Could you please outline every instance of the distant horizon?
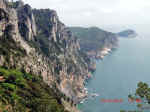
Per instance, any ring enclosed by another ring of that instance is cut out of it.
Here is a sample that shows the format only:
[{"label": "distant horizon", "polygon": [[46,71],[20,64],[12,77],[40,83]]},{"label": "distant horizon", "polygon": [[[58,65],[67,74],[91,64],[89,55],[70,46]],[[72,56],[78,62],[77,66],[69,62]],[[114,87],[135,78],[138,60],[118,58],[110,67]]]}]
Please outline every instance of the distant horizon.
[{"label": "distant horizon", "polygon": [[88,26],[80,25],[76,25],[72,26],[74,25],[70,25],[67,27],[82,27],[86,28],[93,27],[97,27],[101,29],[115,33],[116,33],[129,29],[133,30],[139,34],[140,35],[144,34],[147,35],[149,34],[150,25],[144,25],[140,24],[132,25],[118,25],[112,24],[114,25],[107,25],[95,26],[97,25],[93,26]]},{"label": "distant horizon", "polygon": [[[49,9],[56,10],[57,13],[60,20],[61,21],[67,26],[72,26],[87,27],[91,27],[95,26],[102,29],[113,32],[118,32],[127,29],[131,29],[135,30],[140,33],[149,33],[148,29],[150,29],[150,15],[148,15],[148,14],[150,10],[150,1],[146,0],[147,1],[135,0],[131,0],[133,1],[128,0],[124,1],[125,0],[111,0],[113,1],[105,0],[100,0],[102,1],[96,0],[92,1],[88,0],[81,0],[83,1],[77,0],[76,1],[70,0],[50,0],[52,1],[44,0],[46,1],[42,2],[39,0],[23,0],[24,2],[29,4],[30,5],[34,8],[39,9],[43,9],[47,8]],[[86,4],[86,5],[83,4],[87,3]]]},{"label": "distant horizon", "polygon": [[47,8],[51,9],[56,10],[61,20],[62,21],[67,25],[76,26],[81,25],[81,24],[85,26],[97,26],[110,25],[114,24],[117,25],[124,24],[122,25],[146,24],[150,24],[150,15],[148,15],[150,10],[150,1],[148,0],[140,1],[142,0],[110,0],[92,0],[94,1],[88,0],[75,0],[77,1],[71,0],[45,0],[41,2],[40,0],[22,0],[26,3],[28,3],[34,8],[39,8],[37,9],[43,8]]}]

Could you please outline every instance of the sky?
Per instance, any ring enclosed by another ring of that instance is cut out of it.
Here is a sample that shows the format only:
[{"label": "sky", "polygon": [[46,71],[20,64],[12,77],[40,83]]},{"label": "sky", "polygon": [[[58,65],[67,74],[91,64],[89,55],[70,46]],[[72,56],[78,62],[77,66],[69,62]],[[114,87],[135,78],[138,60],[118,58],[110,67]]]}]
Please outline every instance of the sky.
[{"label": "sky", "polygon": [[97,26],[99,27],[115,25],[116,26],[123,25],[121,26],[130,25],[150,25],[150,0],[22,0],[26,3],[28,3],[34,8],[48,8],[56,10],[61,21],[67,25],[70,26]]}]

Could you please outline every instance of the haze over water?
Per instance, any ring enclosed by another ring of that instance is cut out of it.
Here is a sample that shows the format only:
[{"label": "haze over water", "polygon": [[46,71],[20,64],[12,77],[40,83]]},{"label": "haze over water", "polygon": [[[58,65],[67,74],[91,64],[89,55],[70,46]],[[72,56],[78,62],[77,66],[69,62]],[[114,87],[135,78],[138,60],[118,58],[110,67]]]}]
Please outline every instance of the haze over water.
[{"label": "haze over water", "polygon": [[[149,52],[150,46],[150,38],[146,37],[145,38],[137,37],[138,38],[130,39],[120,38],[119,45],[118,49],[104,58],[102,61],[97,61],[97,67],[96,71],[93,75],[93,78],[88,82],[87,87],[89,91],[89,93],[97,93],[101,96],[99,96],[95,98],[90,98],[82,104],[81,103],[80,107],[83,112],[120,112],[120,110],[132,110],[136,109],[136,103],[129,103],[128,100],[128,96],[130,93],[134,94],[137,86],[137,83],[141,81],[145,82],[149,84],[150,84],[150,50]],[[121,103],[105,103],[101,102],[101,99],[121,99],[124,101]],[[148,111],[143,111],[145,112],[149,112],[150,110],[146,110]]]}]

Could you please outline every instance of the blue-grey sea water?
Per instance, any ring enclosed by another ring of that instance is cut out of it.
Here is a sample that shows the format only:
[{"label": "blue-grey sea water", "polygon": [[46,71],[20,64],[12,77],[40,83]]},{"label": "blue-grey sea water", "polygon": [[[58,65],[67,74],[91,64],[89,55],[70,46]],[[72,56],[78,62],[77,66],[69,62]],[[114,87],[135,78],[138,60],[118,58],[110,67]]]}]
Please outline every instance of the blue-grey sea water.
[{"label": "blue-grey sea water", "polygon": [[[133,39],[125,38],[120,38],[119,41],[119,47],[114,51],[110,54],[106,56],[103,60],[99,61],[97,61],[97,68],[94,74],[93,73],[93,78],[89,80],[87,86],[86,84],[87,89],[88,87],[89,93],[96,93],[100,95],[94,98],[88,98],[84,103],[79,105],[79,108],[84,112],[120,112],[120,110],[135,110],[136,108],[136,103],[132,103],[128,102],[128,95],[130,94],[134,94],[137,87],[137,83],[141,81],[145,82],[149,84],[150,84],[150,38],[144,38],[138,37],[136,38],[131,38]],[[111,103],[110,102],[106,103],[102,102],[101,99],[120,99],[124,100],[122,102],[114,103],[115,102]],[[143,112],[150,112],[150,110],[146,110]]]}]

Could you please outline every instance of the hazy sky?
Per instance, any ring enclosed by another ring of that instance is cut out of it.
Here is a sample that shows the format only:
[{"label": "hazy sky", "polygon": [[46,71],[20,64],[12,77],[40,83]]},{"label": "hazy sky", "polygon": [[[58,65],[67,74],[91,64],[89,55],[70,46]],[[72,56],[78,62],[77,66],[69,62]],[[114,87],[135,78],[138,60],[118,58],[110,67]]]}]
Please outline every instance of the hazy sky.
[{"label": "hazy sky", "polygon": [[78,26],[94,26],[113,25],[124,25],[129,24],[127,25],[142,24],[150,24],[150,0],[22,0],[25,1],[27,3],[29,3],[32,7],[37,8],[48,8],[56,10],[61,21],[70,26],[71,25]]}]

